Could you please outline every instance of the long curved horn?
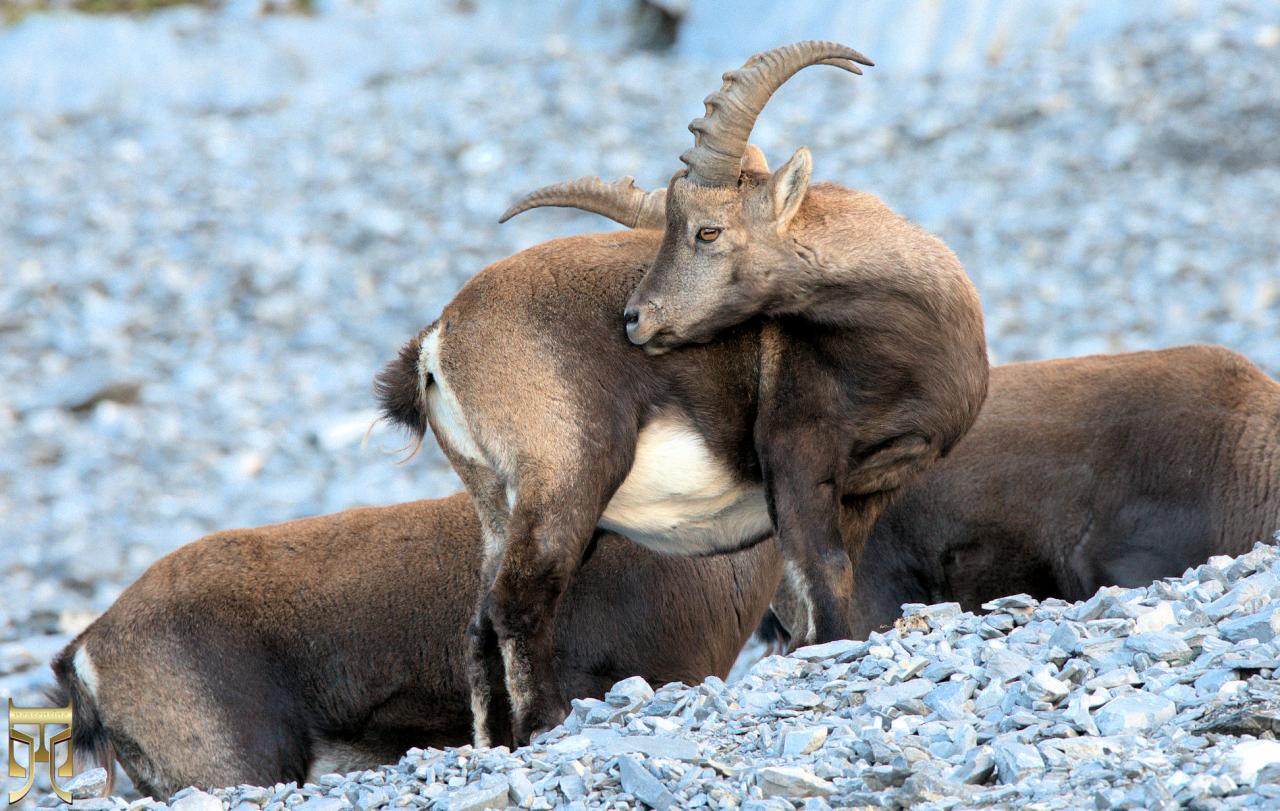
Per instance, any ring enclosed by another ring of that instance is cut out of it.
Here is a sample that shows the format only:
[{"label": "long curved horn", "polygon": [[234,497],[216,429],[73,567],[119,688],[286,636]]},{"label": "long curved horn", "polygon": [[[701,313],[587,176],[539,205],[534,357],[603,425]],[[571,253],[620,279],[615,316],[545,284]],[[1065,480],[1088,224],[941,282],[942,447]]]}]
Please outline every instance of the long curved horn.
[{"label": "long curved horn", "polygon": [[805,67],[816,64],[832,65],[861,76],[859,65],[873,66],[873,62],[857,51],[837,43],[826,41],[803,41],[754,55],[738,70],[724,73],[721,89],[704,99],[706,114],[690,123],[689,130],[695,135],[695,146],[679,157],[689,167],[688,178],[702,186],[724,186],[737,184],[740,172],[740,162],[756,119],[773,93],[794,74]]},{"label": "long curved horn", "polygon": [[498,222],[502,223],[523,212],[536,207],[551,206],[576,208],[598,214],[631,228],[663,228],[665,224],[665,203],[666,189],[645,192],[636,186],[633,178],[628,176],[612,183],[605,183],[597,177],[585,177],[572,181],[549,185],[536,190],[523,197],[504,213]]}]

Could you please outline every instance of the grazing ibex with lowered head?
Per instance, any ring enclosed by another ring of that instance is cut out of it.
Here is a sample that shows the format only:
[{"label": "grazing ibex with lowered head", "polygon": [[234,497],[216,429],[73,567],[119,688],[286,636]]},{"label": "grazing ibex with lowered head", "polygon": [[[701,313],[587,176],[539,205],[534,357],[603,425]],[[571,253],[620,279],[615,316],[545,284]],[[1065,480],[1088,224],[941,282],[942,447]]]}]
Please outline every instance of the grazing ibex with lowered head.
[{"label": "grazing ibex with lowered head", "polygon": [[[716,173],[699,156],[697,181],[677,175],[666,196],[666,238],[646,230],[552,240],[480,271],[379,377],[384,413],[421,435],[429,426],[473,497],[487,541],[483,580],[490,585],[470,633],[477,745],[498,741],[491,697],[506,691],[513,707],[515,743],[561,721],[566,709],[552,655],[554,616],[586,544],[600,526],[667,553],[714,554],[750,546],[776,530],[793,580],[805,598],[811,620],[805,642],[849,635],[854,565],[875,519],[899,489],[957,442],[975,419],[986,391],[988,369],[979,298],[956,258],[939,240],[895,214],[872,196],[823,183],[808,188],[809,160],[804,150],[773,177],[754,170],[745,138],[770,93],[807,64],[833,64],[855,72],[868,61],[854,50],[830,43],[805,43],[754,57],[706,102],[713,114],[695,125],[701,150],[719,153]],[[623,220],[639,225],[662,206],[633,187],[578,188],[595,203],[627,205]],[[563,204],[574,189],[554,186],[515,208]],[[708,283],[663,282],[687,277],[667,265],[688,260]],[[679,352],[640,353],[626,336],[659,349],[701,340]],[[686,236],[697,241],[695,257],[679,244]]]},{"label": "grazing ibex with lowered head", "polygon": [[[461,745],[473,734],[463,638],[480,592],[482,545],[479,521],[466,493],[444,499],[362,509],[256,528],[215,533],[160,559],[54,661],[59,706],[74,703],[76,750],[105,757],[111,749],[140,792],[163,800],[185,786],[270,785],[396,762],[409,747]],[[603,535],[566,594],[555,635],[561,689],[570,697],[601,696],[616,680],[639,674],[656,685],[672,681],[698,683],[709,675],[725,676],[761,616],[781,576],[781,559],[772,543],[733,555],[701,559],[663,557],[611,535]]]},{"label": "grazing ibex with lowered head", "polygon": [[[1086,599],[1106,584],[1134,587],[1179,574],[1215,555],[1239,555],[1280,532],[1280,384],[1239,354],[1220,347],[1198,345],[1153,351],[1007,364],[992,368],[989,395],[975,424],[953,451],[903,492],[877,523],[857,573],[853,632],[856,639],[895,621],[903,603],[959,602],[968,611],[1001,594],[1026,593],[1038,598]],[[797,602],[784,583],[783,625],[804,624],[793,607]]]}]

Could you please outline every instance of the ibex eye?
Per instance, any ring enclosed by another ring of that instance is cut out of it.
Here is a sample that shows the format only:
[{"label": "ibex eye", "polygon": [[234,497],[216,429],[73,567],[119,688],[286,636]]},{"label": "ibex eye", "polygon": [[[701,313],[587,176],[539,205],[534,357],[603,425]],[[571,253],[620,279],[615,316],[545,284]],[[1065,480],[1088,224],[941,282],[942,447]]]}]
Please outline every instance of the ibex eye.
[{"label": "ibex eye", "polygon": [[697,234],[698,241],[708,243],[715,241],[721,233],[722,229],[716,228],[704,227],[699,230]]}]

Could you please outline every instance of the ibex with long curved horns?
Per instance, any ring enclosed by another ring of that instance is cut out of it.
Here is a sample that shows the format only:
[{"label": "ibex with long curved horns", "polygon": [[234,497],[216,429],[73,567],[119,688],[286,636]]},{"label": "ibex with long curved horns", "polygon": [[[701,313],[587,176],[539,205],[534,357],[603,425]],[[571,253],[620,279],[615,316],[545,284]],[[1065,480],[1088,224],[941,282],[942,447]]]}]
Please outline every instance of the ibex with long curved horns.
[{"label": "ibex with long curved horns", "polygon": [[[555,676],[551,635],[558,603],[593,532],[602,527],[669,554],[714,554],[750,546],[777,528],[790,576],[810,608],[805,642],[848,634],[853,565],[875,518],[899,488],[957,442],[972,423],[985,396],[988,371],[979,299],[958,261],[940,241],[895,214],[872,196],[823,184],[807,190],[807,151],[771,177],[746,145],[740,118],[728,122],[724,140],[716,118],[693,127],[734,164],[734,185],[701,189],[733,209],[712,224],[725,241],[705,255],[733,258],[710,285],[688,285],[689,303],[645,301],[649,315],[621,318],[634,289],[655,290],[649,258],[668,263],[694,200],[679,176],[666,194],[667,237],[645,230],[553,240],[481,270],[380,376],[380,396],[387,415],[422,434],[429,425],[475,501],[487,542],[482,580],[492,584],[470,630],[476,743],[490,743],[506,726],[486,712],[494,695],[509,694],[517,743],[561,720],[566,707]],[[868,60],[842,45],[810,43],[753,58],[709,107],[741,108],[752,121],[773,89],[806,64],[836,64],[854,72]],[[631,225],[659,225],[662,198],[622,184],[581,181],[536,192],[508,214],[543,205],[581,205]],[[650,325],[696,301],[700,312],[727,310],[710,329],[650,331]],[[626,334],[651,349],[692,341],[707,342],[666,354],[638,352]],[[714,247],[710,233],[691,235]],[[777,233],[755,234],[759,222]]]},{"label": "ibex with long curved horns", "polygon": [[772,364],[774,396],[763,403],[756,425],[757,449],[773,522],[790,562],[802,570],[811,639],[822,640],[848,636],[853,567],[878,516],[896,492],[952,446],[970,427],[986,392],[987,370],[980,312],[972,286],[954,255],[941,243],[887,211],[875,197],[830,184],[810,185],[811,157],[803,147],[767,181],[737,171],[756,117],[773,92],[793,73],[818,61],[859,72],[859,54],[831,43],[799,43],[754,56],[740,70],[726,73],[720,90],[705,99],[706,115],[690,124],[696,145],[680,157],[688,169],[674,176],[665,199],[666,227],[657,258],[628,300],[625,316],[630,341],[653,353],[707,340],[758,315],[768,316],[780,352]]}]

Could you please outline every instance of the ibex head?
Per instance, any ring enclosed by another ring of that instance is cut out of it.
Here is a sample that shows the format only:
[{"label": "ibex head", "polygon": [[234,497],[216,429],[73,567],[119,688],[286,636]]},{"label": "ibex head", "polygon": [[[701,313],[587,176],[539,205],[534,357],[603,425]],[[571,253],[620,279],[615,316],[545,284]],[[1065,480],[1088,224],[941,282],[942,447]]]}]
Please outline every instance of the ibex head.
[{"label": "ibex head", "polygon": [[651,267],[632,294],[624,314],[630,341],[655,353],[685,343],[703,341],[767,308],[777,283],[771,271],[788,263],[784,259],[792,253],[787,232],[807,192],[812,165],[808,150],[802,147],[778,172],[767,178],[743,169],[752,163],[747,143],[755,121],[771,95],[790,77],[809,64],[829,64],[860,75],[859,65],[874,64],[859,52],[835,43],[812,41],[798,43],[755,55],[738,70],[725,73],[722,88],[705,99],[706,116],[694,120],[688,128],[695,134],[695,146],[680,157],[688,167],[673,178],[666,193],[666,222],[663,242]]}]

